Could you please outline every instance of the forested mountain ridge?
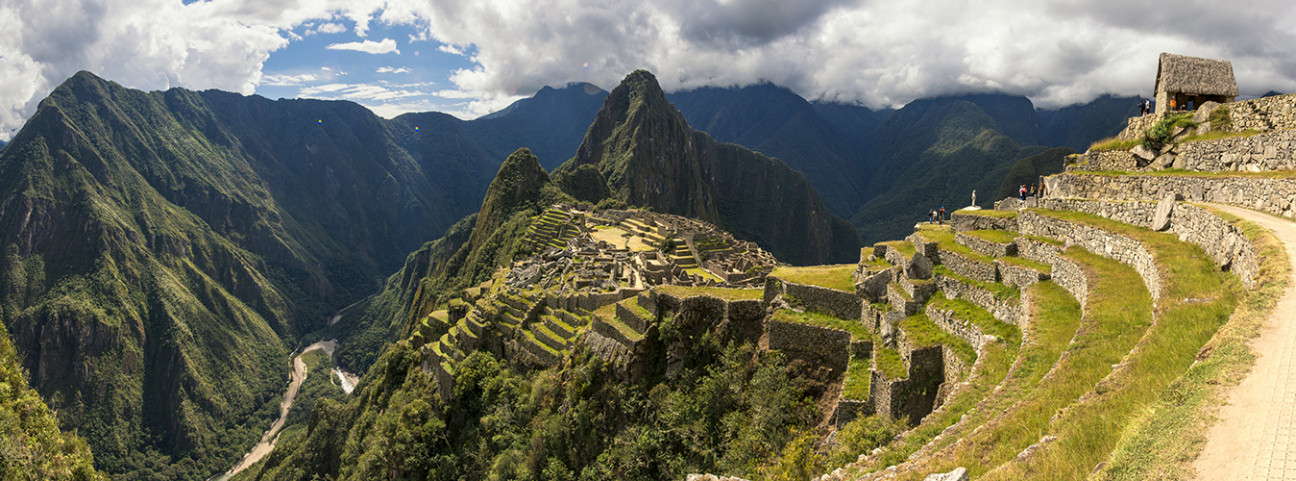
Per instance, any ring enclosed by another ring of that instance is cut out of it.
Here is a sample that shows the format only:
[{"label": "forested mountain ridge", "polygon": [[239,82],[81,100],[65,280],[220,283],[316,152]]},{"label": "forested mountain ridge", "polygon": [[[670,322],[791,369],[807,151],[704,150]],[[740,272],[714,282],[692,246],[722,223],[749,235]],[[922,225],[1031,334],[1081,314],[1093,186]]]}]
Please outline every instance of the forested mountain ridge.
[{"label": "forested mountain ridge", "polygon": [[783,163],[737,145],[717,142],[705,133],[691,129],[680,112],[669,103],[653,75],[643,70],[631,73],[605,100],[604,106],[591,125],[575,157],[557,169],[557,175],[570,175],[583,166],[593,166],[603,175],[613,196],[629,204],[648,206],[660,211],[713,222],[742,239],[758,242],[786,261],[799,264],[849,260],[858,253],[859,237],[824,205],[814,187],[800,174]]}]

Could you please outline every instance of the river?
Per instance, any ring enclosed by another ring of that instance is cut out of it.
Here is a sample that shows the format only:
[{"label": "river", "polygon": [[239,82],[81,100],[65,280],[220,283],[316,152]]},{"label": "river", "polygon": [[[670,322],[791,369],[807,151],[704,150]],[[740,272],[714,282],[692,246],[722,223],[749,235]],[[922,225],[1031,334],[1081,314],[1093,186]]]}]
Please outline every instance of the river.
[{"label": "river", "polygon": [[[225,473],[211,479],[215,481],[224,481],[253,465],[272,451],[278,440],[278,436],[287,418],[296,396],[309,373],[302,357],[306,353],[316,350],[323,350],[331,359],[337,344],[336,340],[322,341],[307,346],[298,356],[293,358],[291,374],[292,378],[281,402],[279,417],[263,435],[259,442],[233,467]],[[342,388],[347,394],[351,393],[358,378],[352,374],[335,367],[332,372],[337,377]]]}]

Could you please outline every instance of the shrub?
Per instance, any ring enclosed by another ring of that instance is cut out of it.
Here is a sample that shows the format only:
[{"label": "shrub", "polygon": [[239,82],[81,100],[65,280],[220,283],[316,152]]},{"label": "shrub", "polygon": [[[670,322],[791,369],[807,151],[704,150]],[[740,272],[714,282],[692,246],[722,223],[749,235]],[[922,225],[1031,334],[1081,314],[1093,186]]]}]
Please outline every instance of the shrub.
[{"label": "shrub", "polygon": [[1156,149],[1163,145],[1172,141],[1172,133],[1175,127],[1183,127],[1188,128],[1196,126],[1192,121],[1191,113],[1183,113],[1168,115],[1157,122],[1144,133],[1144,137],[1143,144],[1145,148],[1152,149]]}]

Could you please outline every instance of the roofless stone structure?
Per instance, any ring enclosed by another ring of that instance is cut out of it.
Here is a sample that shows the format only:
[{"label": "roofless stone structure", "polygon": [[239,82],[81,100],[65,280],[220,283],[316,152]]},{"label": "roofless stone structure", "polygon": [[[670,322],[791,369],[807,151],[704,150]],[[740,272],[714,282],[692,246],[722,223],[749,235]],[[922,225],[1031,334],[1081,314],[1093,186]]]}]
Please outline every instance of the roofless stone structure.
[{"label": "roofless stone structure", "polygon": [[1187,108],[1189,101],[1194,108],[1208,101],[1223,103],[1232,102],[1239,93],[1231,64],[1228,60],[1209,59],[1165,53],[1161,53],[1155,87],[1157,111],[1164,112],[1171,109],[1170,99],[1174,99],[1176,108]]}]

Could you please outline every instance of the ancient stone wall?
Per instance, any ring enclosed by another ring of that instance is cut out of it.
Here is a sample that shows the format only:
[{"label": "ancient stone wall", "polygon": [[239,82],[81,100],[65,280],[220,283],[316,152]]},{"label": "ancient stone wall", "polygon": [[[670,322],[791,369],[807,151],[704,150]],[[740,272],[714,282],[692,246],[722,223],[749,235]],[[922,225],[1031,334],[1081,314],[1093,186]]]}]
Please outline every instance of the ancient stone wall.
[{"label": "ancient stone wall", "polygon": [[862,400],[840,399],[838,401],[833,415],[835,427],[839,430],[843,428],[846,424],[862,416],[874,415],[874,403],[870,400]]},{"label": "ancient stone wall", "polygon": [[1128,150],[1104,150],[1102,151],[1091,151],[1068,157],[1064,162],[1064,168],[1067,172],[1076,171],[1135,171],[1142,170],[1135,156]]},{"label": "ancient stone wall", "polygon": [[848,320],[859,319],[863,301],[854,294],[822,287],[788,282],[784,280],[771,277],[767,279],[764,296],[766,303],[770,302],[779,295],[789,296],[796,299],[803,307],[839,318]]},{"label": "ancient stone wall", "polygon": [[[1180,240],[1199,246],[1220,266],[1237,274],[1244,286],[1252,288],[1259,273],[1259,259],[1252,245],[1241,230],[1203,208],[1184,203],[1176,203],[1170,211],[1168,230],[1178,236]],[[1158,203],[1139,201],[1103,201],[1072,199],[1045,199],[1043,207],[1051,209],[1084,212],[1124,223],[1147,228],[1153,227]]]},{"label": "ancient stone wall", "polygon": [[998,230],[1017,231],[1017,224],[1015,218],[1005,218],[963,213],[956,211],[951,217],[951,224],[956,231],[983,230],[997,229]]},{"label": "ancient stone wall", "polygon": [[1033,284],[1049,278],[1048,273],[1038,271],[1035,269],[1021,265],[1010,263],[996,258],[995,263],[1003,283],[1008,285],[1012,285],[1023,289]]},{"label": "ancient stone wall", "polygon": [[1093,253],[1112,259],[1130,266],[1139,273],[1152,296],[1154,307],[1160,297],[1161,289],[1161,278],[1152,254],[1136,240],[1095,227],[1071,222],[1030,212],[1024,212],[1019,218],[1019,224],[1022,228],[1022,233],[1042,236],[1067,241],[1080,246]]},{"label": "ancient stone wall", "polygon": [[1150,114],[1137,117],[1132,117],[1128,119],[1127,126],[1116,138],[1123,140],[1140,139],[1143,137],[1143,133],[1164,116],[1161,114]]},{"label": "ancient stone wall", "polygon": [[[907,417],[910,425],[915,425],[933,409],[939,385],[944,381],[944,359],[942,346],[931,346],[909,352],[909,377],[898,380],[887,380],[878,370],[871,371],[870,399],[872,400],[876,414],[888,419]],[[900,347],[902,353],[908,349]]]},{"label": "ancient stone wall", "polygon": [[832,370],[835,376],[846,373],[850,352],[850,333],[846,331],[803,324],[770,320],[766,322],[764,335],[761,339],[760,347],[767,350],[780,350],[791,359],[800,359],[812,364],[825,366]]},{"label": "ancient stone wall", "polygon": [[976,280],[984,282],[999,282],[998,271],[995,264],[976,261],[962,254],[949,250],[942,249],[940,255],[942,265],[946,266],[952,271],[960,275]]},{"label": "ancient stone wall", "polygon": [[977,286],[967,284],[957,279],[944,276],[937,276],[937,281],[941,291],[948,297],[966,300],[984,309],[1000,321],[1016,325],[1021,325],[1026,316],[1021,307],[1020,299],[999,299],[990,291]]},{"label": "ancient stone wall", "polygon": [[1237,132],[1248,130],[1258,130],[1262,131],[1296,129],[1296,93],[1248,100],[1225,104],[1222,106],[1229,109],[1230,117],[1230,131]]},{"label": "ancient stone wall", "polygon": [[966,320],[956,318],[953,311],[940,309],[932,304],[928,304],[925,310],[927,317],[943,330],[963,340],[978,350],[985,340],[983,335],[977,326]]},{"label": "ancient stone wall", "polygon": [[1017,246],[1013,243],[1002,244],[993,242],[971,235],[966,234],[959,231],[956,235],[956,242],[967,247],[973,251],[986,256],[995,257],[1002,257],[1016,255]]},{"label": "ancient stone wall", "polygon": [[1296,169],[1296,130],[1286,130],[1245,137],[1236,137],[1207,141],[1188,142],[1179,144],[1175,149],[1178,155],[1173,167],[1199,171],[1238,171],[1253,172]]}]

